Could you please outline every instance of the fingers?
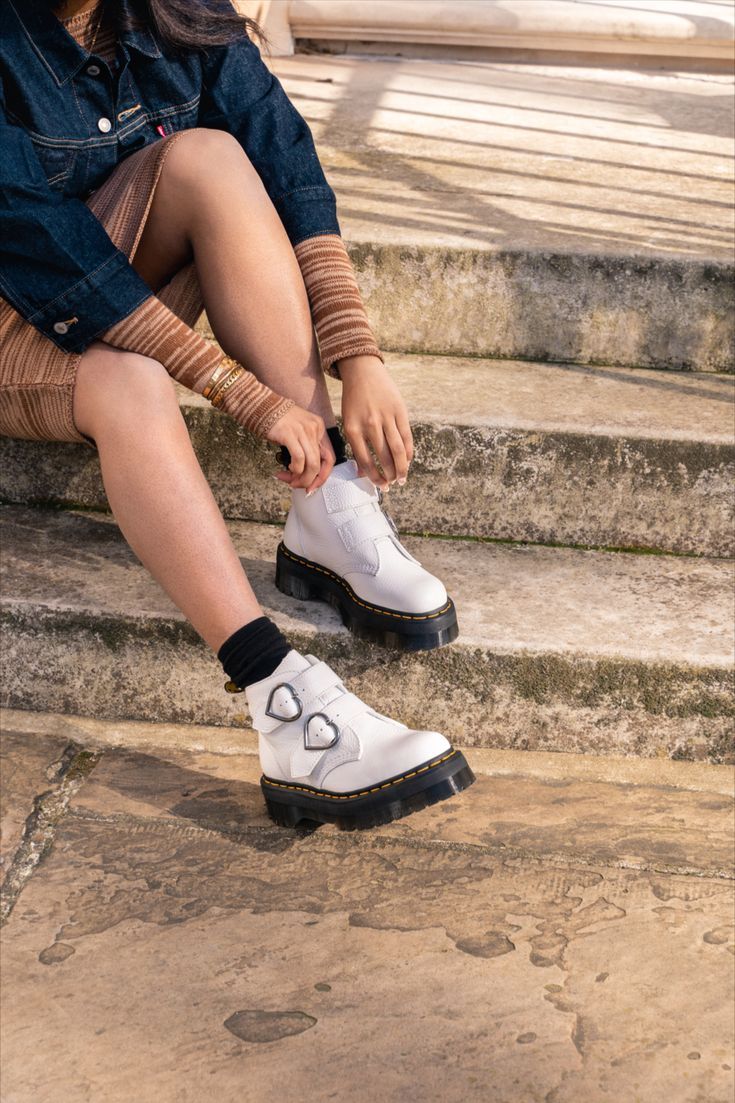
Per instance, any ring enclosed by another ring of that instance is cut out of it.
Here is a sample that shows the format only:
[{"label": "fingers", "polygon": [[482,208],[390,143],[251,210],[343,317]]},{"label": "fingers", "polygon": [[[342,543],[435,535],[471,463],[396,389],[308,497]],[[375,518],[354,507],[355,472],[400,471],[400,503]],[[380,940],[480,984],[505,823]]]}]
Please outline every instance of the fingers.
[{"label": "fingers", "polygon": [[360,472],[370,478],[373,483],[383,489],[387,489],[388,484],[386,479],[381,475],[364,438],[356,435],[353,437],[348,435],[348,439]]},{"label": "fingers", "polygon": [[335,455],[328,438],[324,437],[320,443],[320,467],[316,479],[306,488],[308,496],[319,488],[326,480],[334,467],[335,459]]},{"label": "fingers", "polygon": [[288,448],[291,456],[291,460],[288,470],[292,473],[293,477],[291,485],[301,485],[299,480],[303,474],[306,463],[306,455],[299,438],[294,437],[293,441],[288,444]]},{"label": "fingers", "polygon": [[320,442],[325,433],[323,420],[319,417],[305,412],[296,427],[294,444],[288,443],[292,459],[289,469],[292,475],[290,482],[291,487],[307,488],[311,486],[321,471],[323,456]]},{"label": "fingers", "polygon": [[390,486],[395,480],[396,476],[395,467],[390,449],[387,444],[382,428],[378,431],[372,429],[371,438],[371,442],[374,450],[379,460],[384,473],[385,478]]},{"label": "fingers", "polygon": [[408,420],[400,417],[396,419],[396,426],[401,436],[408,464],[412,463],[414,456],[414,449],[412,433]]},{"label": "fingers", "polygon": [[[409,463],[403,438],[395,424],[386,429],[385,437],[387,446],[390,450],[393,466],[395,473],[395,477],[401,486],[405,481],[407,476]],[[383,466],[385,470],[384,462]]]}]

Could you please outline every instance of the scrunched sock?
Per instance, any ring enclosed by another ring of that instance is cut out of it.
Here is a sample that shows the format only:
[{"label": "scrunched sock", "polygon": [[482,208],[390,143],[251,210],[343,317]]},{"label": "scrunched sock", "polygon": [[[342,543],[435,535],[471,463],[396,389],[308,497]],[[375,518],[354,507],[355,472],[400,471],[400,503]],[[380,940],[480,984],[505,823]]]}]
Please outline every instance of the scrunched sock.
[{"label": "scrunched sock", "polygon": [[291,649],[291,645],[273,621],[268,616],[261,616],[243,626],[235,632],[225,641],[217,652],[217,656],[230,680],[238,687],[242,689],[269,676],[280,664]]}]

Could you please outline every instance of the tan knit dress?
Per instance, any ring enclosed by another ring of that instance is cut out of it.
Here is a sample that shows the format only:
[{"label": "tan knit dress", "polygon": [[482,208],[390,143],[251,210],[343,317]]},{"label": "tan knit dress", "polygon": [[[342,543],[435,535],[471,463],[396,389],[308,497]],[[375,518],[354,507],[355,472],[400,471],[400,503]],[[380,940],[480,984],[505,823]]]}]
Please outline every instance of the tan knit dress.
[{"label": "tan knit dress", "polygon": [[[66,353],[27,322],[0,297],[0,436],[95,444],[77,430],[73,417],[73,399],[76,371],[82,354]],[[223,359],[223,353],[193,329],[204,307],[194,264],[177,273],[170,283],[100,338],[117,347],[149,355],[161,361],[173,377],[199,393]],[[381,356],[366,317],[349,259],[340,237],[325,235],[300,243],[295,249],[310,301],[324,369],[336,375],[334,364],[339,359],[364,353]],[[143,233],[160,175],[170,149],[183,136],[181,131],[148,146],[124,160],[87,202],[117,248],[132,260]],[[271,426],[293,405],[245,371],[229,393],[223,409],[258,435],[265,436]],[[92,21],[93,12],[88,11],[63,21],[68,32],[83,46],[107,60],[115,57],[115,39]]]}]

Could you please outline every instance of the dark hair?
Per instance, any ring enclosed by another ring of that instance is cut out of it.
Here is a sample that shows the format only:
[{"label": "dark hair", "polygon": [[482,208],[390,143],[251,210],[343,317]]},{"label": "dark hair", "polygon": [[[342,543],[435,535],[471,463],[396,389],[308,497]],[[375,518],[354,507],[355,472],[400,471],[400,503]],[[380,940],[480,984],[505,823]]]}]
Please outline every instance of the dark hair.
[{"label": "dark hair", "polygon": [[[257,23],[252,19],[238,13],[228,0],[136,0],[131,6],[140,20],[149,25],[161,43],[175,48],[201,50],[208,47],[224,45],[239,37],[247,34],[262,41],[263,35]],[[118,5],[107,5],[114,10]]]},{"label": "dark hair", "polygon": [[[143,24],[151,29],[162,46],[182,50],[205,50],[209,47],[225,45],[246,34],[263,45],[268,41],[256,21],[237,12],[229,0],[130,0],[127,13],[119,3],[102,0],[100,15],[110,20],[117,33],[130,30]],[[60,0],[51,0],[51,7],[60,8]]]}]

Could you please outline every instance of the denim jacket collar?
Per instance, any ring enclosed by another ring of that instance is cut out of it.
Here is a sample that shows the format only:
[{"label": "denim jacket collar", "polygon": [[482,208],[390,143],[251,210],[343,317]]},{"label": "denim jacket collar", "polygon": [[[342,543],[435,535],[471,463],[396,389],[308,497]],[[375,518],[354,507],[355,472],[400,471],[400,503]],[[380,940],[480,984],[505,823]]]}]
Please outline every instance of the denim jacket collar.
[{"label": "denim jacket collar", "polygon": [[[19,4],[17,0],[9,0],[34,49],[42,61],[52,73],[59,86],[65,85],[84,65],[90,56],[62,27],[48,5],[39,0]],[[120,43],[152,58],[161,58],[161,50],[149,28],[142,27],[122,33]],[[124,15],[130,11],[129,0],[120,0]]]}]

